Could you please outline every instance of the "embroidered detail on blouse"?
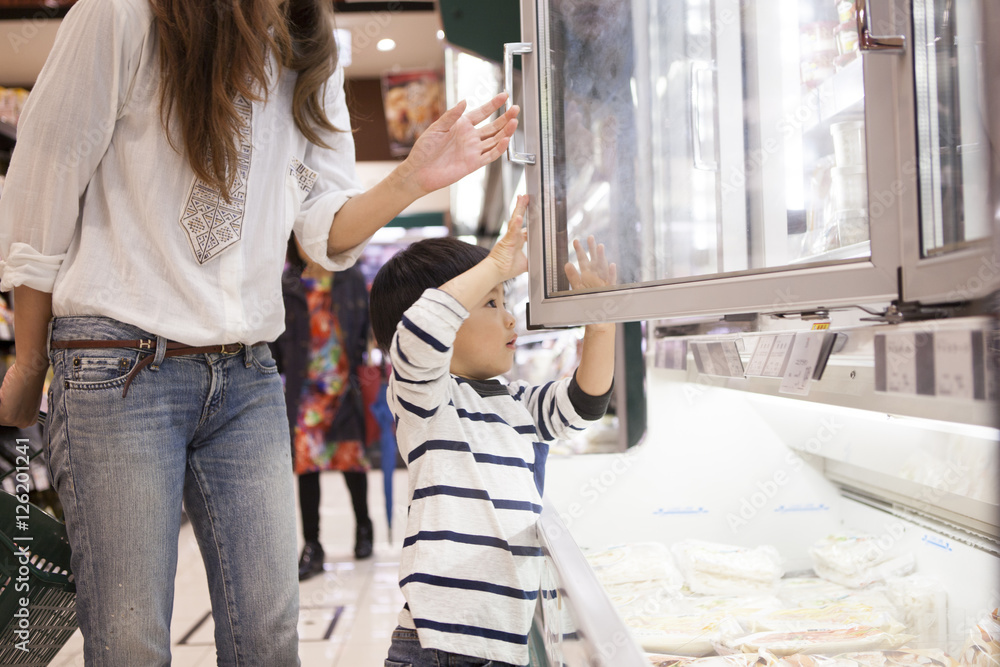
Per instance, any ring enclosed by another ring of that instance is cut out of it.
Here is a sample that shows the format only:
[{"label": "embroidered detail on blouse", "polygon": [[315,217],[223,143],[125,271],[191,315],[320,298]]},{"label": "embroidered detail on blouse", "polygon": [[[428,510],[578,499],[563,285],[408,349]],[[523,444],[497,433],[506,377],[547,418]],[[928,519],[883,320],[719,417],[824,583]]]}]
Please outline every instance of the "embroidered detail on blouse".
[{"label": "embroidered detail on blouse", "polygon": [[234,104],[241,119],[241,124],[234,186],[230,192],[231,202],[226,202],[218,189],[210,186],[201,179],[196,178],[180,221],[187,234],[195,257],[203,265],[240,241],[246,201],[246,191],[252,152],[252,105],[243,95],[237,95]]},{"label": "embroidered detail on blouse", "polygon": [[304,196],[308,194],[313,188],[318,177],[318,173],[305,165],[297,158],[293,156],[289,165],[289,173],[296,179],[298,187]]}]

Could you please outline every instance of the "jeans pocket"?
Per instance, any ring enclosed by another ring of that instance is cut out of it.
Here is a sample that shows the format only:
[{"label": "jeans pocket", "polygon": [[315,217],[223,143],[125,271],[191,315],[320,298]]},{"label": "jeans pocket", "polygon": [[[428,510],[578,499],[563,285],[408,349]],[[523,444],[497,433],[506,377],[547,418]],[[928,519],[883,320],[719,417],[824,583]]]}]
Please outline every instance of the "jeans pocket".
[{"label": "jeans pocket", "polygon": [[123,387],[128,375],[140,358],[139,352],[122,348],[106,349],[69,349],[64,352],[62,361],[54,366],[54,379],[58,380],[61,374],[65,389],[90,390],[98,390]]},{"label": "jeans pocket", "polygon": [[387,659],[384,663],[384,667],[412,667],[412,663],[405,663],[393,661]]},{"label": "jeans pocket", "polygon": [[253,365],[262,375],[273,375],[278,373],[277,364],[271,354],[269,346],[265,343],[260,343],[252,346],[248,352]]}]

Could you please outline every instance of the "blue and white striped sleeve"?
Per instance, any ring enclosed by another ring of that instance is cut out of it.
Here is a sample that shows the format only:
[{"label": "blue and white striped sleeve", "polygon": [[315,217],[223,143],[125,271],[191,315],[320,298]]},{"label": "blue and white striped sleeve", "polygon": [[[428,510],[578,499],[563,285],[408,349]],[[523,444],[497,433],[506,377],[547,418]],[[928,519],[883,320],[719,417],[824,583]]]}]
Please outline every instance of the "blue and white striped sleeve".
[{"label": "blue and white striped sleeve", "polygon": [[569,436],[574,431],[583,431],[590,422],[600,419],[604,414],[610,400],[611,390],[600,396],[592,396],[585,393],[578,385],[575,376],[535,386],[522,382],[513,382],[507,387],[515,400],[521,401],[533,418],[538,434],[542,439],[548,441]]},{"label": "blue and white striped sleeve", "polygon": [[391,343],[389,352],[394,374],[390,379],[390,396],[395,404],[394,411],[398,417],[407,414],[423,419],[433,416],[440,405],[448,400],[449,373],[454,341],[457,331],[468,316],[468,311],[454,297],[438,289],[429,289],[404,313]]}]

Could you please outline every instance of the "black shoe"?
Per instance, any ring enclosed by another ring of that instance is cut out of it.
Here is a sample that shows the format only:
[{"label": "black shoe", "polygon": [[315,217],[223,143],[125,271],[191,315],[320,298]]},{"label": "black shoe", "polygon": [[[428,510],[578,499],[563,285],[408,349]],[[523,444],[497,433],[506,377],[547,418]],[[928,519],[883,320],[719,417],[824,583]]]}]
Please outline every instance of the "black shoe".
[{"label": "black shoe", "polygon": [[299,560],[298,567],[298,578],[300,582],[310,578],[323,571],[324,561],[324,550],[319,542],[306,542]]},{"label": "black shoe", "polygon": [[373,528],[370,520],[358,525],[356,529],[356,540],[354,549],[355,559],[365,559],[372,555],[373,547]]}]

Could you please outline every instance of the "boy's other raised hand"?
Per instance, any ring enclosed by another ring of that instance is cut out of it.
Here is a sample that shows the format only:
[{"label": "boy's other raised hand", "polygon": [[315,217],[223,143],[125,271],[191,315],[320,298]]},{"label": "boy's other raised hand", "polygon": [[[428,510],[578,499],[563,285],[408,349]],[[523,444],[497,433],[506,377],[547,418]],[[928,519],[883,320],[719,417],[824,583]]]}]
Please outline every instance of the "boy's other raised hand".
[{"label": "boy's other raised hand", "polygon": [[500,238],[490,252],[488,259],[493,262],[498,273],[498,282],[505,281],[527,271],[527,259],[524,253],[523,248],[526,240],[527,232],[523,225],[523,218],[526,211],[529,199],[527,195],[518,196],[516,205],[504,236]]},{"label": "boy's other raised hand", "polygon": [[574,239],[573,244],[579,268],[575,267],[571,262],[567,262],[564,269],[572,290],[605,287],[616,284],[617,276],[616,264],[607,262],[604,244],[597,244],[593,236],[589,236],[587,240],[589,252],[584,252],[580,240]]}]

